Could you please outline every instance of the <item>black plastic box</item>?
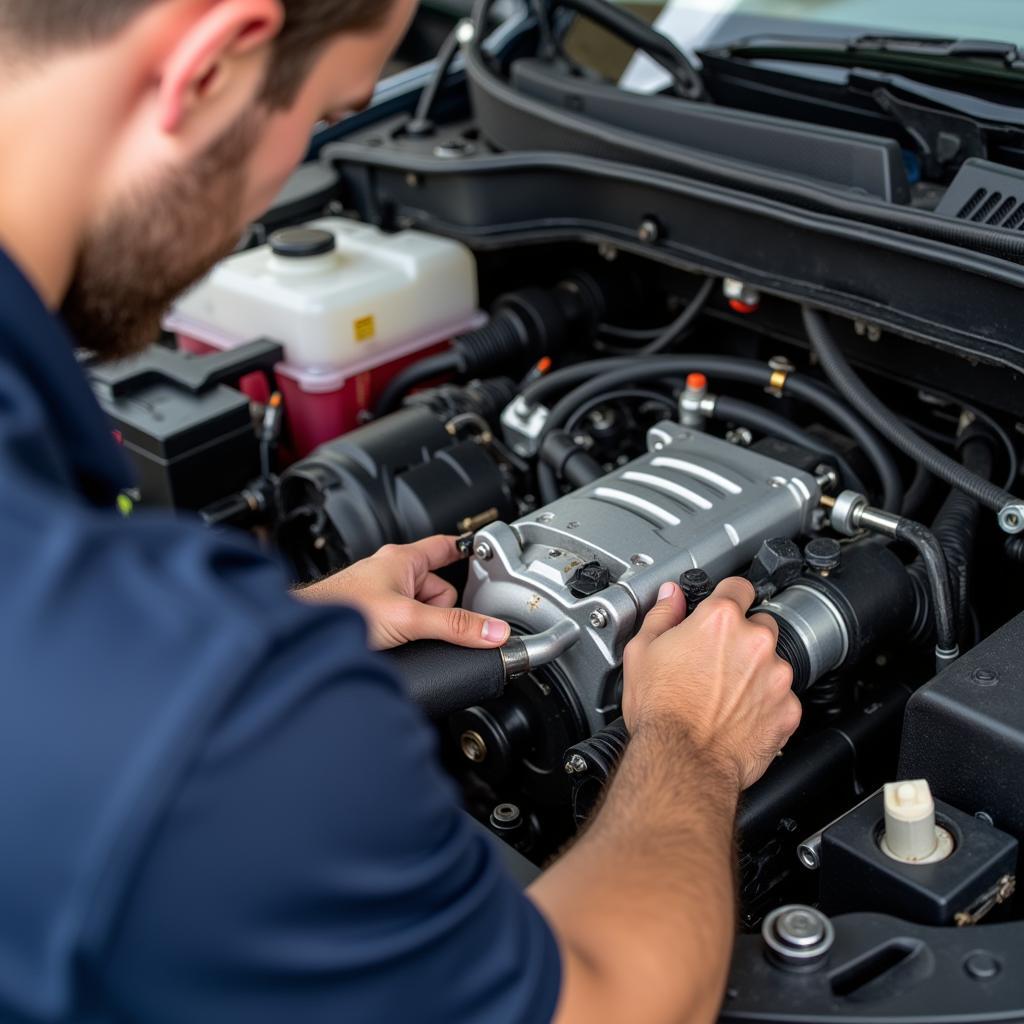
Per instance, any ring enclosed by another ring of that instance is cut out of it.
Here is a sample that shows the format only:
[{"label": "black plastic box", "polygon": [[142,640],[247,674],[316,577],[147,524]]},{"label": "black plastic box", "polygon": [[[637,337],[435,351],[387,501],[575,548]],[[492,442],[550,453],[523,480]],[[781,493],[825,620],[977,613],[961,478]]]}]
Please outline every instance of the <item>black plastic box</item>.
[{"label": "black plastic box", "polygon": [[970,814],[985,813],[1000,829],[1024,839],[1024,615],[1020,615],[951,665],[910,699],[905,716],[899,771],[899,778],[927,778],[935,796]]},{"label": "black plastic box", "polygon": [[852,912],[881,912],[926,925],[951,925],[957,913],[966,911],[1004,877],[1015,873],[1018,847],[1017,840],[989,824],[936,800],[936,822],[953,834],[955,850],[946,860],[930,864],[906,864],[884,854],[877,843],[884,826],[884,796],[881,792],[828,828],[823,834],[821,853],[821,908],[831,916]]}]

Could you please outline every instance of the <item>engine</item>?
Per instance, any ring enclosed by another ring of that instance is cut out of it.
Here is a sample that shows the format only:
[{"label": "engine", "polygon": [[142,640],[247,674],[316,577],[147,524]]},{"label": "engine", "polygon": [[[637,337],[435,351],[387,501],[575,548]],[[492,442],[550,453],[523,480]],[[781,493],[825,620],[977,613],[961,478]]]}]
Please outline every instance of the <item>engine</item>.
[{"label": "engine", "polygon": [[608,475],[511,524],[494,524],[478,532],[465,600],[465,607],[505,619],[519,632],[529,635],[571,625],[572,639],[557,661],[581,715],[592,731],[600,730],[616,712],[620,698],[622,653],[664,582],[698,568],[719,579],[746,569],[766,538],[802,536],[810,531],[821,491],[813,475],[699,432],[664,421],[647,432],[649,453]]},{"label": "engine", "polygon": [[[577,246],[474,260],[463,245],[411,231],[389,235],[339,218],[325,218],[232,257],[184,300],[169,320],[179,351],[160,346],[138,361],[92,371],[97,393],[138,464],[142,503],[171,505],[217,526],[247,528],[288,559],[300,584],[341,569],[382,547],[438,533],[459,534],[466,559],[451,575],[464,607],[509,621],[514,637],[501,652],[470,652],[432,644],[411,645],[393,655],[414,699],[435,722],[446,764],[472,814],[512,847],[540,865],[586,824],[630,741],[621,714],[623,652],[666,579],[680,582],[692,609],[725,577],[743,574],[756,589],[755,611],[773,615],[805,714],[798,736],[741,805],[741,910],[751,930],[790,901],[870,909],[875,889],[888,892],[911,920],[951,922],[954,903],[889,877],[850,823],[905,763],[921,776],[942,776],[931,734],[900,745],[916,701],[936,672],[959,664],[1020,602],[1009,589],[971,590],[979,560],[1015,562],[1024,552],[1012,535],[1015,504],[986,519],[977,500],[945,487],[879,438],[856,401],[838,394],[817,363],[830,352],[793,325],[791,306],[746,291],[742,312],[735,306],[736,282],[685,282],[651,273],[650,264]],[[993,411],[956,397],[955,376],[934,392],[876,375],[873,382],[911,428],[939,441],[965,471],[990,480],[1017,467],[1016,444]],[[995,825],[974,817],[954,829],[962,849],[999,848],[990,861],[962,859],[965,893],[991,893],[1012,854]],[[929,703],[925,719],[954,738],[963,714],[947,721]],[[381,290],[372,302],[355,293],[348,275],[354,272]],[[968,811],[983,810],[980,783],[957,797]],[[832,323],[847,346],[858,344],[855,330]],[[456,284],[444,295],[429,285],[445,276]],[[432,321],[415,333],[416,308]]]}]

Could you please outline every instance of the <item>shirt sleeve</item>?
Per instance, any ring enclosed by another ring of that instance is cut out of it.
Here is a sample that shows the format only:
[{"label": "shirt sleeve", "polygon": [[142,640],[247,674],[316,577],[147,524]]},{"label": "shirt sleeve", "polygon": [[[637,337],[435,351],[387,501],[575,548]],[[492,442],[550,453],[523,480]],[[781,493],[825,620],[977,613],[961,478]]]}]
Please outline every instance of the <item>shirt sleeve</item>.
[{"label": "shirt sleeve", "polygon": [[[488,837],[477,832],[459,807],[454,788],[437,766],[434,734],[404,697],[383,660],[366,652],[363,625],[353,613],[340,612],[332,641],[338,658],[304,658],[303,642],[281,646],[268,666],[218,722],[154,832],[130,887],[98,972],[98,985],[119,1016],[152,1024],[283,1024],[362,1022],[512,1023],[548,1021],[555,1010],[560,982],[559,954],[549,927],[516,883],[506,874]],[[342,669],[304,671],[329,661]]]}]

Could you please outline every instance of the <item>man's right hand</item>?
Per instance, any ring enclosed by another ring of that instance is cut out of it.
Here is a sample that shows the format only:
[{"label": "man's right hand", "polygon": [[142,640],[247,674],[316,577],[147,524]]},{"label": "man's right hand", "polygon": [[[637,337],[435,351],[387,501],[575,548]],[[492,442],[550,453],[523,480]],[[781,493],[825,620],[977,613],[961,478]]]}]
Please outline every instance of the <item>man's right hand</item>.
[{"label": "man's right hand", "polygon": [[777,656],[778,628],[771,616],[760,614],[746,618],[755,597],[753,586],[746,580],[736,578],[725,580],[693,614],[686,618],[686,602],[680,587],[666,583],[636,638],[627,646],[624,662],[625,686],[623,706],[625,720],[632,734],[650,728],[679,728],[695,748],[735,773],[739,788],[746,788],[759,779],[799,725],[802,705],[792,692],[792,668]]}]

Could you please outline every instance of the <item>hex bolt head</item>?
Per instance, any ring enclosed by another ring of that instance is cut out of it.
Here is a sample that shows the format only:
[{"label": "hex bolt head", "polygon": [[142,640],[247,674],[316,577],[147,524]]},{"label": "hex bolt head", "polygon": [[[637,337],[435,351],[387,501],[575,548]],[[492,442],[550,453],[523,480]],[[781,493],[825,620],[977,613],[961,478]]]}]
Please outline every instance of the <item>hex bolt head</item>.
[{"label": "hex bolt head", "polygon": [[607,612],[601,608],[597,608],[590,613],[589,620],[591,626],[595,629],[600,630],[606,628],[609,622],[609,618]]},{"label": "hex bolt head", "polygon": [[564,765],[564,769],[567,774],[581,774],[587,772],[589,768],[588,762],[579,753],[574,753],[569,758]]},{"label": "hex bolt head", "polygon": [[494,554],[493,548],[491,546],[487,541],[480,541],[477,545],[474,552],[477,558],[482,561],[487,561],[493,558]]}]

